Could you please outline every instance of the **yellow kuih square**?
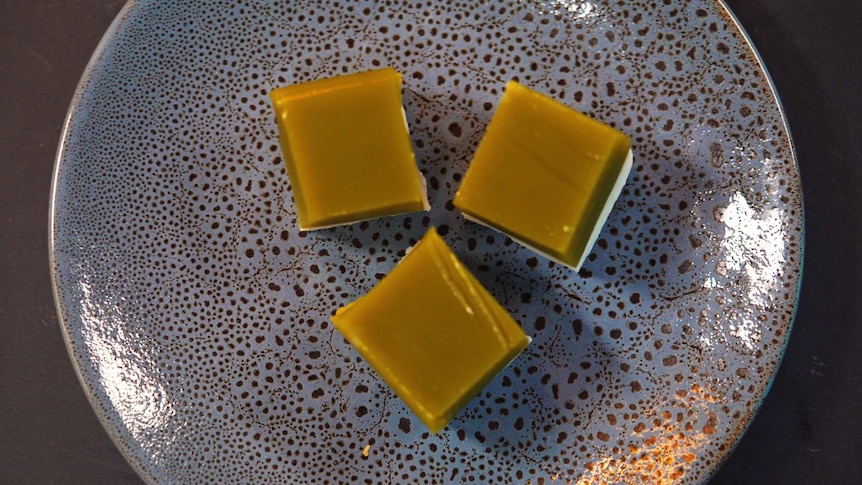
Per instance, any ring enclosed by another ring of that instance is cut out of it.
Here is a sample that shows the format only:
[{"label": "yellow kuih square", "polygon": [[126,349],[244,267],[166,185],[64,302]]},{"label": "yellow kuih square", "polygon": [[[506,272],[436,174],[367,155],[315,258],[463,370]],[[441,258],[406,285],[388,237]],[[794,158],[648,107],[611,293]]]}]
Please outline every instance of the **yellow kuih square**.
[{"label": "yellow kuih square", "polygon": [[333,324],[434,434],[438,432],[496,375],[527,346],[529,340],[520,327],[456,257],[432,227],[396,268],[365,296],[338,310],[333,319]]},{"label": "yellow kuih square", "polygon": [[282,147],[293,192],[300,229],[309,230],[347,224],[378,217],[428,210],[424,179],[417,168],[402,103],[401,90],[401,75],[392,68],[347,75],[279,88],[270,93],[277,119]]},{"label": "yellow kuih square", "polygon": [[454,203],[467,218],[500,231],[525,246],[551,259],[579,270],[590,251],[626,181],[632,165],[631,142],[626,135],[546,96],[511,81],[507,85],[503,96],[454,199]]}]

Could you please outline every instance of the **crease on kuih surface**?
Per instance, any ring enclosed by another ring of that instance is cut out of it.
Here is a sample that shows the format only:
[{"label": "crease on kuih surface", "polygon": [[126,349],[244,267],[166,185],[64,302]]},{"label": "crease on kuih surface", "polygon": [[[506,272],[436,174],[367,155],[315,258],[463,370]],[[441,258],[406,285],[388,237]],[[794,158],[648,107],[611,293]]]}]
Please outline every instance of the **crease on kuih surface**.
[{"label": "crease on kuih surface", "polygon": [[[507,341],[501,330],[499,323],[479,293],[470,279],[465,277],[463,268],[454,255],[450,254],[457,277],[447,265],[444,259],[443,251],[435,245],[436,241],[430,241],[432,257],[440,272],[453,294],[464,304],[466,312],[476,317],[473,307],[478,307],[481,313],[491,324],[495,336],[503,350],[508,350]],[[462,289],[457,280],[461,282],[466,288]],[[446,244],[441,239],[441,243]]]}]

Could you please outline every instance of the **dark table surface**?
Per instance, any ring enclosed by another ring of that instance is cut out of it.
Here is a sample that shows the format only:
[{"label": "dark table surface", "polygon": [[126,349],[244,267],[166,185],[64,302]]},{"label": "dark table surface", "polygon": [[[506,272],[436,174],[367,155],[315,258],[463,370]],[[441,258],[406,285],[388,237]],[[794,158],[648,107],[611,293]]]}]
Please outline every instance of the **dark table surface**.
[{"label": "dark table surface", "polygon": [[[862,484],[862,296],[862,258],[855,250],[862,248],[862,140],[862,6],[854,0],[727,0],[754,41],[772,75],[784,105],[795,140],[804,189],[807,233],[803,288],[790,344],[771,393],[739,446],[713,480],[713,484]],[[142,483],[102,429],[81,389],[64,345],[52,299],[47,243],[49,190],[55,153],[67,107],[88,58],[123,2],[116,0],[3,0],[0,4],[0,346],[0,484],[111,484]]]}]

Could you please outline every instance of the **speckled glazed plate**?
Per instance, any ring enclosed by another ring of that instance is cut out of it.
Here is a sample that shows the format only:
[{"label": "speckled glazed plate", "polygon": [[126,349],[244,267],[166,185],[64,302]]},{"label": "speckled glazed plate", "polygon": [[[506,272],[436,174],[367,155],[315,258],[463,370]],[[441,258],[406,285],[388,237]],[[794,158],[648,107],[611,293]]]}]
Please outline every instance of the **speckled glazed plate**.
[{"label": "speckled glazed plate", "polygon": [[[803,223],[800,183],[793,148],[779,102],[757,55],[730,13],[717,1],[532,2],[174,1],[129,1],[99,46],[74,97],[58,155],[51,224],[52,264],[62,329],[84,386],[102,423],[141,476],[150,483],[551,483],[694,483],[706,480],[732,450],[769,388],[790,332],[801,275]],[[464,221],[450,202],[507,80],[514,78],[617,127],[633,137],[634,171],[581,273],[548,262],[489,229]],[[439,435],[430,435],[329,323],[333,311],[371,288],[433,224],[466,263],[535,340]],[[276,86],[388,65],[404,73],[404,101],[419,165],[428,181],[432,211],[309,233],[299,232],[267,92]]]}]

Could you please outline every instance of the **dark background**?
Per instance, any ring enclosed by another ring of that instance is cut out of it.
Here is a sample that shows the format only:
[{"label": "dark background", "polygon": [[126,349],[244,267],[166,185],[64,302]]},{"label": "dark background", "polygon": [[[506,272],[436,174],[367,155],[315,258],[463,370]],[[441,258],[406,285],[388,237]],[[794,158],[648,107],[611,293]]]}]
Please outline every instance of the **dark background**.
[{"label": "dark background", "polygon": [[[854,0],[727,0],[754,41],[774,79],[789,118],[803,178],[807,233],[803,288],[792,339],[771,393],[740,445],[714,479],[712,484],[862,484],[862,254],[862,109],[862,4]],[[68,105],[87,60],[123,2],[115,0],[0,0],[0,484],[121,484],[141,482],[104,432],[80,387],[65,349],[52,298],[47,247],[49,191],[56,148]]]}]

